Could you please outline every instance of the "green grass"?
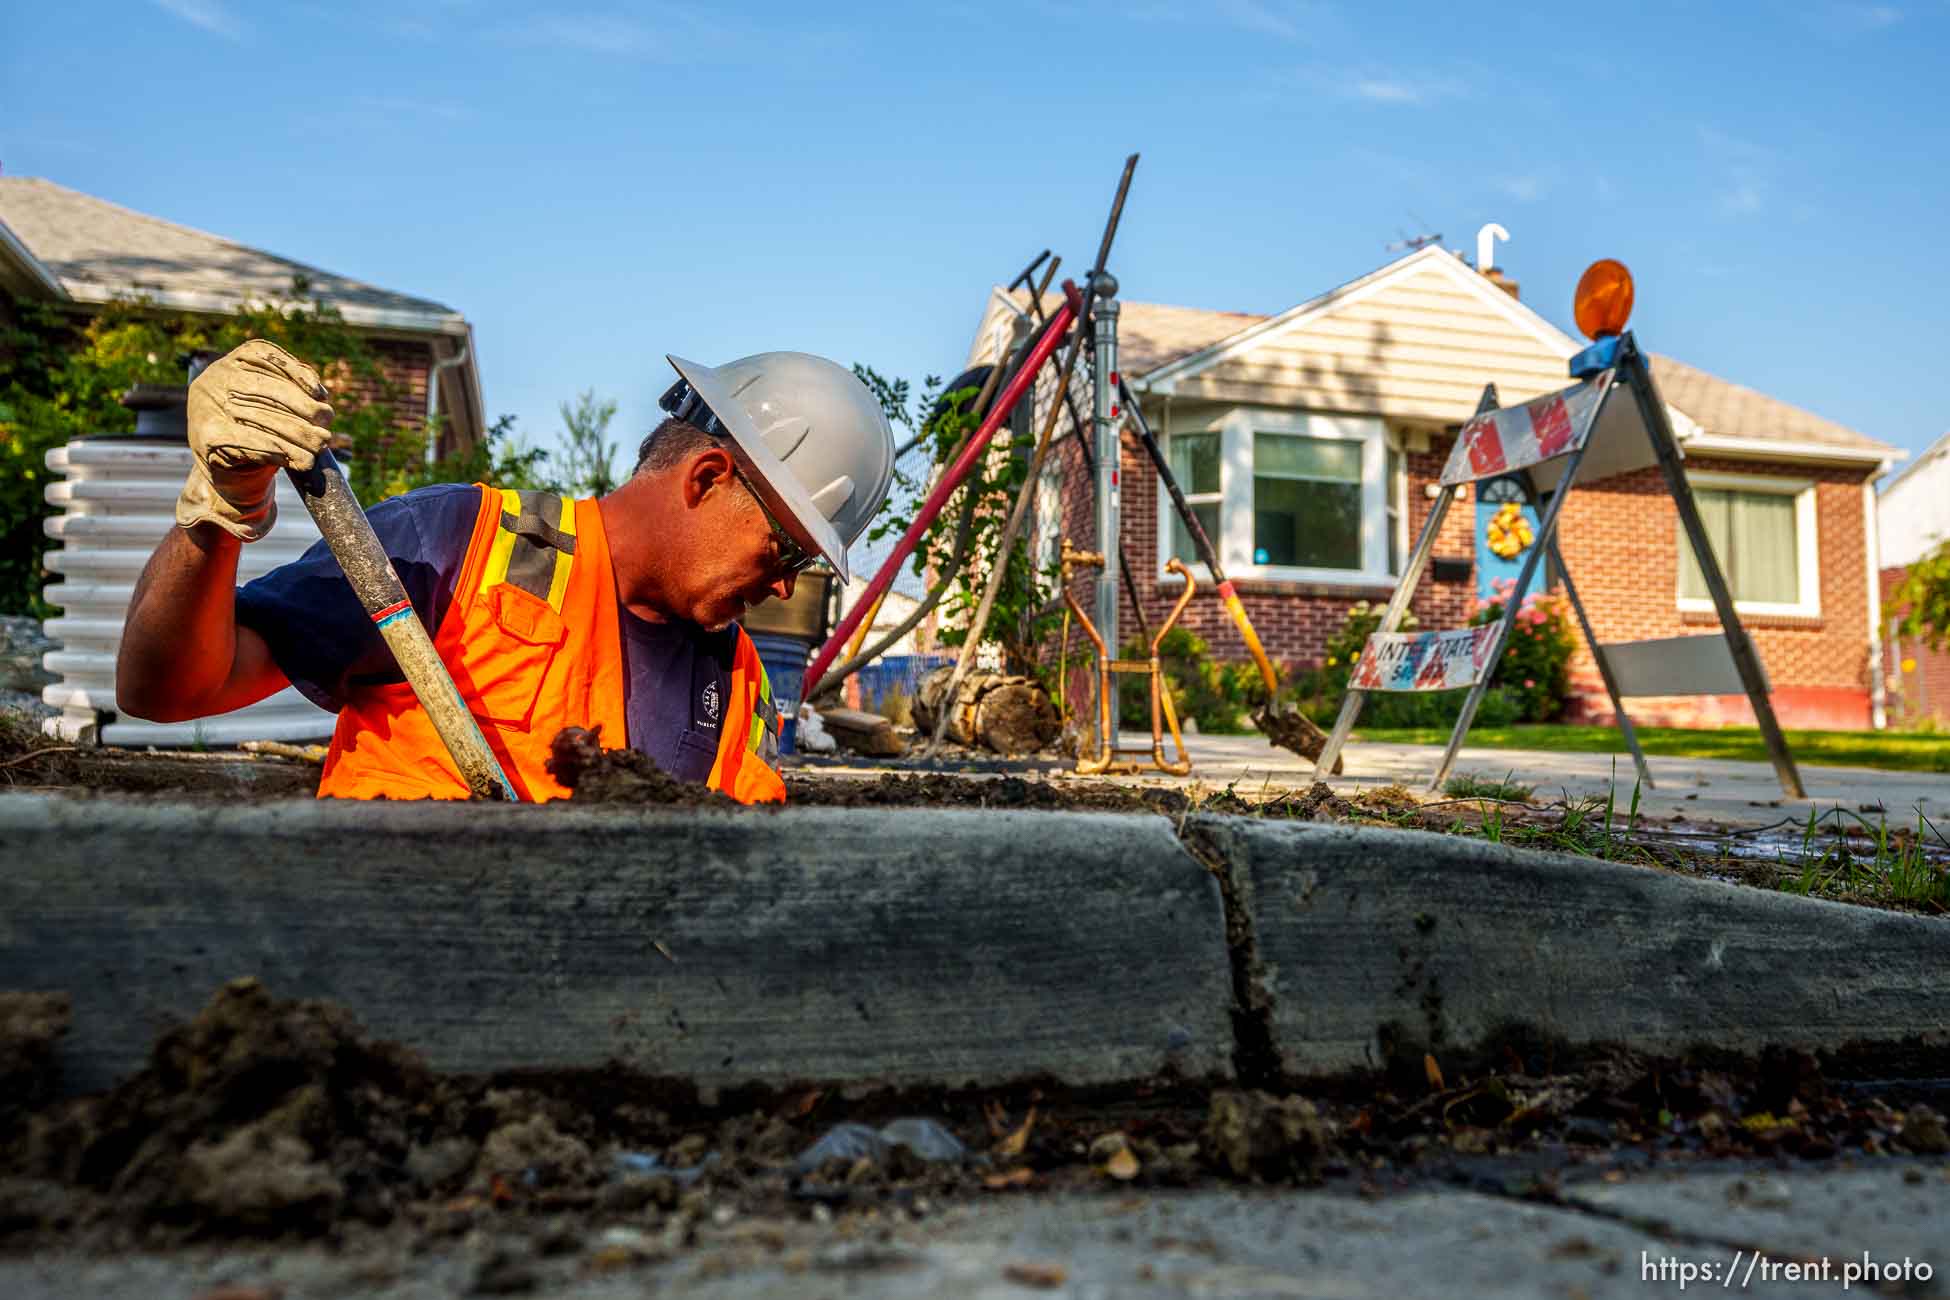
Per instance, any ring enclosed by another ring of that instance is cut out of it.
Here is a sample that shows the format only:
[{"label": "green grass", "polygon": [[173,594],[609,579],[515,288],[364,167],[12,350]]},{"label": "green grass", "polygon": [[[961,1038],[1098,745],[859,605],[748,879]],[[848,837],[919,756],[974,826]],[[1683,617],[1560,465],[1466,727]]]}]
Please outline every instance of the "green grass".
[{"label": "green grass", "polygon": [[[1892,826],[1884,815],[1872,819],[1836,806],[1824,813],[1812,808],[1797,830],[1793,817],[1769,827],[1723,828],[1719,844],[1677,845],[1641,821],[1643,788],[1635,781],[1626,795],[1615,780],[1605,793],[1539,804],[1486,793],[1501,784],[1469,776],[1451,783],[1446,798],[1423,804],[1404,791],[1356,793],[1332,818],[1480,839],[1493,843],[1654,867],[1855,904],[1879,904],[1939,916],[1950,915],[1950,841],[1943,828],[1918,811],[1913,828]],[[1260,803],[1230,787],[1207,798],[1206,810],[1260,816],[1312,818],[1320,814],[1293,789]]]},{"label": "green grass", "polygon": [[[1790,749],[1800,764],[1854,766],[1907,771],[1950,772],[1950,736],[1942,733],[1790,730],[1785,733]],[[1611,727],[1558,725],[1520,725],[1470,729],[1466,743],[1473,746],[1564,752],[1628,753],[1621,732]],[[1642,727],[1636,732],[1647,755],[1768,761],[1757,727],[1737,727],[1712,730]],[[1356,739],[1380,743],[1446,744],[1449,735],[1445,728],[1361,728]]]},{"label": "green grass", "polygon": [[1514,781],[1511,773],[1500,779],[1490,778],[1470,773],[1462,773],[1450,778],[1443,787],[1444,793],[1453,798],[1477,798],[1522,803],[1531,802],[1536,787]]}]

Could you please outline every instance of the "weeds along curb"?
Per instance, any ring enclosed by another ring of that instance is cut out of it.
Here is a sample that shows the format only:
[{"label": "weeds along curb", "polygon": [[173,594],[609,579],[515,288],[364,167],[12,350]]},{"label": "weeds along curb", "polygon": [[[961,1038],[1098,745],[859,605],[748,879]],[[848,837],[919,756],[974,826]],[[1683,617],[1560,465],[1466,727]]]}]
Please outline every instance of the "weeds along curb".
[{"label": "weeds along curb", "polygon": [[1923,1059],[1950,1059],[1950,922],[1683,877],[1651,868],[1513,849],[1469,839],[1366,827],[1194,815],[1181,831],[1236,876],[1228,895],[1250,905],[1255,978],[1250,1005],[1264,1004],[1279,1073],[1290,1079],[1396,1067],[1421,1075],[1426,1052],[1445,1065],[1507,1063],[1506,1046],[1523,1054],[1608,1045],[1672,1055],[1697,1049],[1745,1054],[1776,1046],[1824,1050],[1902,1045]]},{"label": "weeds along curb", "polygon": [[258,975],[275,995],[339,1001],[380,1037],[411,1044],[443,1071],[627,1067],[716,1087],[815,1080],[982,1087],[1036,1076],[1079,1087],[1173,1075],[1203,1082],[1231,1075],[1231,984],[1219,887],[1158,817],[967,810],[538,808],[288,801],[233,807],[0,795],[0,842],[10,847],[0,886],[0,988],[66,990],[75,998],[75,1025],[61,1052],[66,1088],[103,1088],[140,1066],[158,1029],[191,1015],[228,979]]}]

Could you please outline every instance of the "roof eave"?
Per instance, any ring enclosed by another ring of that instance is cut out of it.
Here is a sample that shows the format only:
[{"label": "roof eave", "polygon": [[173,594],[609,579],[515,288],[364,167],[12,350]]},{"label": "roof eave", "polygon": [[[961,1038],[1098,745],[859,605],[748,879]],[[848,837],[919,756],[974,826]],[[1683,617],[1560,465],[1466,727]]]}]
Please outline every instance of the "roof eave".
[{"label": "roof eave", "polygon": [[4,221],[0,221],[0,248],[17,267],[24,278],[48,296],[58,301],[68,300],[70,295],[59,279],[27,249]]},{"label": "roof eave", "polygon": [[471,325],[466,325],[463,345],[466,350],[466,360],[463,366],[469,402],[472,410],[477,440],[485,438],[488,427],[481,385],[478,352]]},{"label": "roof eave", "polygon": [[[361,304],[332,304],[346,324],[372,329],[398,330],[419,334],[434,334],[466,339],[472,328],[460,313],[439,313],[373,307]],[[149,301],[161,307],[190,312],[230,315],[236,313],[245,300],[235,295],[203,291],[166,289],[145,292]],[[65,294],[75,301],[106,304],[124,296],[124,291],[89,281],[67,281]]]},{"label": "roof eave", "polygon": [[1724,455],[1746,459],[1765,459],[1801,464],[1838,464],[1879,466],[1878,473],[1885,472],[1896,460],[1907,457],[1907,452],[1891,447],[1844,447],[1812,442],[1728,437],[1703,431],[1683,441],[1687,455],[1708,454]]}]

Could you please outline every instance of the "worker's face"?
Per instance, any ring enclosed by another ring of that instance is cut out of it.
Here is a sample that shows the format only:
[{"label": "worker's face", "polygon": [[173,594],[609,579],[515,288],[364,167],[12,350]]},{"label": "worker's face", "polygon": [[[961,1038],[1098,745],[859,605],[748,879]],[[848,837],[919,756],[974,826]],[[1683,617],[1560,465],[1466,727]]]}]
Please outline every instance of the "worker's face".
[{"label": "worker's face", "polygon": [[742,618],[749,609],[769,598],[790,598],[797,576],[786,569],[771,525],[762,507],[734,472],[729,454],[715,449],[702,452],[691,462],[685,484],[686,501],[696,517],[702,546],[686,585],[688,612],[680,611],[690,620],[714,632]]}]

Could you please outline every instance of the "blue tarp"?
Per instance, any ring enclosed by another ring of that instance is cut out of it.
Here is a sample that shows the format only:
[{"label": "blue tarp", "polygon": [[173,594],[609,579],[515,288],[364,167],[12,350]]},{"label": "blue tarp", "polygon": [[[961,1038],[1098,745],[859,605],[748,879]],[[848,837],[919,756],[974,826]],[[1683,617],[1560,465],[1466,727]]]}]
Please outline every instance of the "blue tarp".
[{"label": "blue tarp", "polygon": [[911,699],[917,694],[920,681],[933,669],[954,663],[954,655],[922,655],[886,656],[863,668],[856,674],[861,690],[861,707],[869,712],[883,712],[882,704],[890,695],[899,694]]}]

